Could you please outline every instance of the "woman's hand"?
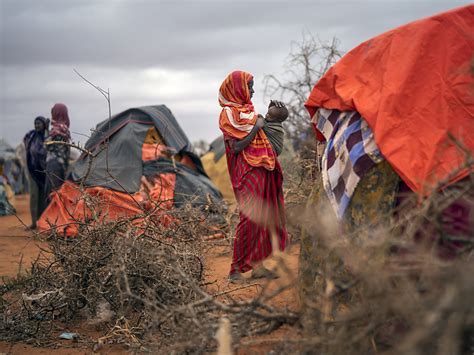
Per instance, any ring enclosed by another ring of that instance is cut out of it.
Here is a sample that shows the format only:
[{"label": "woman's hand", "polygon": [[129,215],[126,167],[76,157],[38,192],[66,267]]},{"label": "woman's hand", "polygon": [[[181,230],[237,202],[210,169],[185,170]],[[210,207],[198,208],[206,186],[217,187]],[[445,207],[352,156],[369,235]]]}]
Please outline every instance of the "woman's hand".
[{"label": "woman's hand", "polygon": [[271,106],[275,106],[279,108],[284,108],[285,106],[286,105],[282,102],[277,100],[271,100],[269,105],[268,108],[273,107]]},{"label": "woman's hand", "polygon": [[258,117],[256,121],[255,126],[256,127],[259,129],[263,128],[266,122],[264,117],[260,114],[258,114]]},{"label": "woman's hand", "polygon": [[254,138],[257,134],[259,130],[265,126],[266,122],[264,118],[261,114],[258,114],[258,116],[256,122],[254,126],[248,135],[244,138],[235,142],[233,148],[235,154],[238,154],[249,145]]}]

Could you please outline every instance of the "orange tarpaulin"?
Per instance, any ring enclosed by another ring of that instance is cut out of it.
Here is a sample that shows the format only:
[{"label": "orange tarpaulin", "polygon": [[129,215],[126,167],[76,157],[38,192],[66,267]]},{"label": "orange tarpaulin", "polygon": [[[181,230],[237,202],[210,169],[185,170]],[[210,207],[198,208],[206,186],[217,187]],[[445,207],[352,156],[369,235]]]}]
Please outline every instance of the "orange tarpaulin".
[{"label": "orange tarpaulin", "polygon": [[[112,221],[135,216],[142,214],[146,211],[152,211],[154,215],[159,217],[159,222],[165,224],[170,223],[173,219],[164,212],[172,208],[173,203],[176,175],[171,173],[158,175],[149,181],[142,181],[142,190],[132,195],[101,187],[84,187],[84,194],[80,190],[79,185],[67,180],[58,191],[52,193],[50,203],[37,223],[39,231],[44,232],[55,226],[57,234],[70,237],[77,235],[80,223],[93,224],[97,222]],[[133,221],[138,227],[145,219],[138,218]]]},{"label": "orange tarpaulin", "polygon": [[413,22],[385,33],[363,43],[348,53],[325,74],[314,87],[305,105],[312,117],[319,107],[344,111],[356,110],[365,118],[372,129],[378,146],[385,157],[400,176],[415,191],[425,193],[437,182],[447,180],[454,183],[469,174],[468,168],[451,175],[466,161],[466,154],[453,142],[452,137],[474,155],[474,82],[470,67],[474,54],[474,4],[428,18]]}]

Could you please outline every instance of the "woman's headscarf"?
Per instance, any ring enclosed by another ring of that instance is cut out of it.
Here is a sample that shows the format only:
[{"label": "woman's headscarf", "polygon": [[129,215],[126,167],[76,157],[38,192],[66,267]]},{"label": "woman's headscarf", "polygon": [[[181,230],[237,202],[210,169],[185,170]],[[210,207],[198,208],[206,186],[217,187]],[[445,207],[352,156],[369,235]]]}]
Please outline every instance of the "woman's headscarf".
[{"label": "woman's headscarf", "polygon": [[[221,85],[219,92],[219,102],[222,108],[219,123],[220,128],[224,135],[241,140],[246,137],[250,132],[254,126],[258,117],[251,101],[248,84],[253,78],[252,74],[241,71],[234,71],[228,75]],[[273,170],[275,166],[275,154],[263,130],[259,130],[252,142],[241,152],[248,164],[257,167],[263,167],[269,170]]]},{"label": "woman's headscarf", "polygon": [[68,140],[70,139],[70,133],[69,129],[70,123],[67,106],[61,103],[56,103],[53,107],[51,111],[51,124],[52,128],[50,134],[51,137],[58,136],[58,135]]},{"label": "woman's headscarf", "polygon": [[44,146],[44,142],[46,133],[47,125],[47,120],[43,116],[39,116],[35,118],[35,123],[38,121],[42,122],[44,129],[41,131],[32,130],[25,136],[24,141],[25,146],[28,170],[31,176],[40,188],[44,187],[45,179],[45,173],[44,173],[46,161],[46,150]]}]

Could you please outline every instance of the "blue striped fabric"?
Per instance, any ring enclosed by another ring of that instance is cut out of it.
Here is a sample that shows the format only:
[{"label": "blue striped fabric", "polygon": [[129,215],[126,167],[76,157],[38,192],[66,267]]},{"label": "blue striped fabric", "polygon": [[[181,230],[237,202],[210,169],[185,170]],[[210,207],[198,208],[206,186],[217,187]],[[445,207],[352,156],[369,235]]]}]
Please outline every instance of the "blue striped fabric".
[{"label": "blue striped fabric", "polygon": [[342,219],[349,204],[359,181],[370,168],[384,159],[375,142],[373,133],[365,120],[355,111],[342,112],[337,110],[330,110],[320,108],[312,119],[318,129],[326,140],[326,145],[322,159],[322,175],[324,188],[338,219]]}]

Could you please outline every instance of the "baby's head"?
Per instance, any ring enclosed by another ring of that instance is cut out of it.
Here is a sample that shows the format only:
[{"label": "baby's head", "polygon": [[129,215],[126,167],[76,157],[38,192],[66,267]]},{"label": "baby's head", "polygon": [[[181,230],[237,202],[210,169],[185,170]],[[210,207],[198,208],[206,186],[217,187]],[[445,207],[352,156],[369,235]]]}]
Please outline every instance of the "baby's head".
[{"label": "baby's head", "polygon": [[272,106],[268,109],[268,111],[265,117],[265,120],[269,122],[281,122],[285,121],[288,117],[288,111],[286,107],[282,107]]}]

